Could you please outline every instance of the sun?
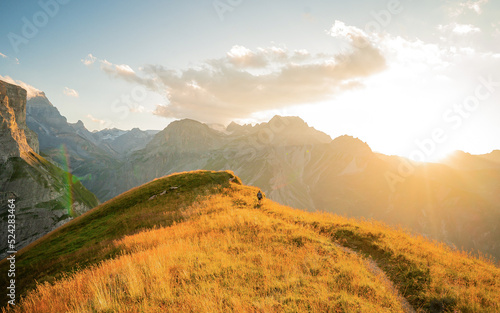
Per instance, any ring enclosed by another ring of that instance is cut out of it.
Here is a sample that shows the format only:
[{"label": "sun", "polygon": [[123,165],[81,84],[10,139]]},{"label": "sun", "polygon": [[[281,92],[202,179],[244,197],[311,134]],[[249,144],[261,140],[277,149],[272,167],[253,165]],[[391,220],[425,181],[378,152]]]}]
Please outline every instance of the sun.
[{"label": "sun", "polygon": [[422,151],[416,151],[408,156],[409,159],[413,161],[419,162],[434,163],[441,163],[449,157],[456,151],[452,149],[438,149],[434,151],[432,151],[429,153],[425,153]]}]

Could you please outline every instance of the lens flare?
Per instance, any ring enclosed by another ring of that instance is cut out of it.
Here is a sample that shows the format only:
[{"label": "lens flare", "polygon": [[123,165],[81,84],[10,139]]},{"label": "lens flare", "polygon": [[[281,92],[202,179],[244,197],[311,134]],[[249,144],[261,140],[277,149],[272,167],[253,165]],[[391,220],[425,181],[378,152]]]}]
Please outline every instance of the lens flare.
[{"label": "lens flare", "polygon": [[64,199],[66,200],[64,204],[66,211],[67,209],[67,214],[71,216],[75,216],[75,213],[73,209],[73,180],[77,177],[74,177],[70,172],[70,164],[69,157],[66,145],[62,144],[60,147],[61,157],[63,170],[68,174],[63,176],[63,182],[65,190]]}]

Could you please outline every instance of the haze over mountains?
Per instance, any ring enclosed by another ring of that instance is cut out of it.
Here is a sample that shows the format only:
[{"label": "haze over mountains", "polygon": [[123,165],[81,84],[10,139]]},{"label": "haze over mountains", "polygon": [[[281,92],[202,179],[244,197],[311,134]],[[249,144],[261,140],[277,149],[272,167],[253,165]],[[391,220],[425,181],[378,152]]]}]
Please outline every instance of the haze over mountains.
[{"label": "haze over mountains", "polygon": [[[500,186],[500,151],[495,151],[486,155],[474,156],[459,152],[442,164],[414,164],[403,158],[374,153],[366,143],[349,136],[342,136],[334,139],[310,126],[298,117],[275,117],[268,122],[255,125],[239,125],[233,122],[225,130],[187,119],[173,122],[160,132],[139,130],[123,131],[115,129],[89,132],[80,121],[74,124],[68,123],[43,94],[27,102],[27,125],[40,136],[40,152],[81,179],[82,183],[103,202],[131,188],[156,178],[176,172],[200,169],[213,170],[231,169],[248,184],[260,187],[269,198],[284,204],[311,211],[322,210],[357,217],[372,218],[407,227],[416,232],[461,248],[480,251],[500,258],[500,228],[500,197],[498,193]],[[414,171],[407,177],[393,178],[405,164],[412,164]]]}]

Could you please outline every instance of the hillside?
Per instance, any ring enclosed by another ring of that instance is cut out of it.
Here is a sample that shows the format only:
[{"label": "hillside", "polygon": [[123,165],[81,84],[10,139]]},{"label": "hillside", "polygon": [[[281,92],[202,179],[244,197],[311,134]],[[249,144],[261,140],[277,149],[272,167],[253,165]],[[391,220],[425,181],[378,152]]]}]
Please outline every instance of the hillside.
[{"label": "hillside", "polygon": [[[500,270],[490,261],[473,257],[445,246],[372,221],[361,221],[324,213],[310,213],[280,205],[267,199],[258,205],[255,195],[258,189],[245,185],[231,172],[199,171],[172,175],[155,180],[126,192],[90,211],[28,246],[17,254],[18,293],[23,293],[23,298],[15,308],[3,308],[3,312],[304,312],[499,312]],[[0,272],[6,272],[7,262],[0,262]],[[6,276],[2,275],[0,285],[4,289]]]}]

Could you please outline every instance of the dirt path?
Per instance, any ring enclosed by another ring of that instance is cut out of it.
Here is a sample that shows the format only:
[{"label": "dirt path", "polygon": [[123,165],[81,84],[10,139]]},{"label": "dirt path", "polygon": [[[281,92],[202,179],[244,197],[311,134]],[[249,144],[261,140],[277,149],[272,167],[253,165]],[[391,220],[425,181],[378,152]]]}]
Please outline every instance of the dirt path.
[{"label": "dirt path", "polygon": [[[379,267],[375,261],[363,257],[363,259],[367,265],[367,268],[372,274],[381,278],[384,283],[384,285],[392,291],[392,293],[396,295],[399,302],[403,308],[406,313],[417,313],[415,310],[407,300],[407,299],[402,296],[394,285],[392,281],[388,278],[384,271]],[[360,255],[355,251],[336,243],[333,244],[345,252],[351,254]]]},{"label": "dirt path", "polygon": [[[400,293],[393,283],[382,269],[378,266],[376,262],[361,255],[354,250],[343,246],[339,244],[332,241],[331,243],[337,247],[345,252],[350,254],[354,254],[361,257],[367,265],[366,268],[374,275],[380,278],[383,282],[386,287],[390,289],[392,293],[396,296],[399,302],[405,313],[418,313],[408,301]],[[280,217],[277,215],[273,215],[273,217],[281,218],[285,222],[290,224],[290,221]]]}]

